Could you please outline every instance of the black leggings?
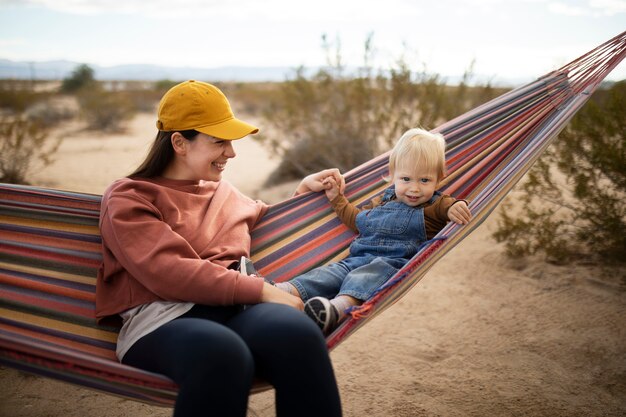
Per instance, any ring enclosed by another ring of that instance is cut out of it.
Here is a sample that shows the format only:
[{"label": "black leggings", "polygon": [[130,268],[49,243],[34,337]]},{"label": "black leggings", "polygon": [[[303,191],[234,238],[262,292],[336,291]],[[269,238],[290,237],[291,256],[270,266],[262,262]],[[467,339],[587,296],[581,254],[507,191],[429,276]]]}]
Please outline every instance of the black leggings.
[{"label": "black leggings", "polygon": [[170,377],[180,386],[173,416],[205,416],[246,417],[248,398],[254,377],[259,377],[268,382],[275,388],[277,417],[316,416],[332,417],[341,415],[340,399],[325,340],[319,328],[303,313],[285,305],[264,303],[251,306],[244,310],[238,307],[210,307],[197,305],[184,315],[160,327],[137,341],[124,356],[123,363]]}]

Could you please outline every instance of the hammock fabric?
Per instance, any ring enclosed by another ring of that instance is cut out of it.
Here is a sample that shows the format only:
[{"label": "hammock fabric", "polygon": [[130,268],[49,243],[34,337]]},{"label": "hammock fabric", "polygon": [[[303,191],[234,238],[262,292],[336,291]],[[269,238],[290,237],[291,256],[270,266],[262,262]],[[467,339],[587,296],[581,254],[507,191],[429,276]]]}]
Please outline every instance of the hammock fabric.
[{"label": "hammock fabric", "polygon": [[[177,386],[167,377],[119,364],[114,356],[118,328],[97,325],[95,319],[95,278],[101,259],[98,223],[101,196],[16,185],[0,184],[0,364],[152,404],[172,406],[177,394]],[[562,68],[491,101],[437,128],[446,137],[448,174],[442,189],[447,193],[470,200],[474,219],[468,226],[448,225],[368,301],[351,312],[352,316],[326,339],[331,350],[369,320],[397,301],[422,278],[431,266],[480,224],[520,179],[606,76],[626,56],[626,36],[624,32]],[[253,232],[253,260],[262,274],[276,281],[284,281],[312,268],[343,258],[354,235],[340,223],[322,194],[307,194],[274,205]],[[346,174],[348,199],[360,205],[380,193],[387,185],[382,178],[386,173],[388,154],[384,154]],[[269,388],[266,384],[258,383],[252,392]]]}]

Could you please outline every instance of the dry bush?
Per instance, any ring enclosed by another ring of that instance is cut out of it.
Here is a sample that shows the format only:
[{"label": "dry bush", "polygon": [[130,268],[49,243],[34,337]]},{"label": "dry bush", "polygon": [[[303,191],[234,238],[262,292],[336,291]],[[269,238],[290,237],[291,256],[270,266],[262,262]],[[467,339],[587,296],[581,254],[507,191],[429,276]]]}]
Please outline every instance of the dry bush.
[{"label": "dry bush", "polygon": [[60,143],[61,139],[54,141],[48,139],[49,129],[61,121],[69,119],[73,114],[62,106],[55,104],[54,90],[59,87],[55,83],[18,80],[1,80],[0,85],[0,106],[2,110],[0,118],[0,182],[11,183],[27,183],[26,176],[29,171],[49,164]]},{"label": "dry bush", "polygon": [[103,89],[109,92],[115,92],[123,101],[127,101],[135,111],[141,112],[154,113],[157,105],[160,99],[170,87],[178,83],[166,80],[154,82],[147,81],[109,81],[101,83]]},{"label": "dry bush", "polygon": [[11,113],[22,113],[35,104],[45,101],[51,97],[52,93],[48,91],[38,91],[36,82],[25,80],[10,80],[0,80],[0,108]]},{"label": "dry bush", "polygon": [[73,99],[69,100],[65,97],[55,97],[53,96],[44,101],[40,101],[30,106],[24,113],[27,118],[38,123],[39,125],[47,128],[51,128],[60,124],[71,120],[77,116],[77,107]]},{"label": "dry bush", "polygon": [[94,70],[85,64],[76,67],[70,76],[64,79],[61,86],[61,92],[75,95],[78,101],[82,116],[86,121],[89,129],[113,132],[123,130],[124,123],[135,115],[138,109],[150,111],[154,108],[152,103],[146,105],[142,99],[142,95],[137,94],[137,90],[141,90],[146,88],[137,88],[138,85],[143,86],[147,83],[122,81],[100,82],[95,79]]},{"label": "dry bush", "polygon": [[229,99],[236,114],[240,112],[252,115],[258,115],[262,114],[269,100],[276,95],[280,84],[275,82],[239,82],[235,83],[228,83],[220,84],[219,87]]},{"label": "dry bush", "polygon": [[[598,90],[578,113],[545,154],[531,170],[522,187],[521,207],[519,215],[509,214],[506,209],[501,211],[498,228],[494,235],[497,240],[505,242],[508,254],[514,258],[535,254],[543,254],[548,261],[559,263],[582,262],[600,264],[624,264],[626,249],[626,145],[626,121],[624,117],[626,106],[626,81],[614,84],[610,89]],[[560,183],[554,180],[560,177],[564,178]]]},{"label": "dry bush", "polygon": [[123,130],[124,123],[132,118],[136,113],[136,109],[131,101],[124,92],[109,91],[105,91],[99,83],[92,84],[88,87],[77,92],[77,97],[80,107],[82,116],[86,121],[90,129],[113,132]]},{"label": "dry bush", "polygon": [[23,116],[11,116],[0,117],[0,182],[27,184],[26,175],[30,170],[39,166],[45,166],[51,163],[51,158],[57,150],[61,140],[47,141],[48,131],[39,122]]},{"label": "dry bush", "polygon": [[324,168],[335,167],[345,171],[357,166],[388,150],[402,133],[409,128],[420,126],[430,129],[478,104],[476,99],[486,101],[499,93],[488,85],[481,87],[470,87],[465,84],[472,76],[468,71],[460,87],[452,90],[438,74],[429,73],[424,65],[421,71],[414,71],[403,57],[398,59],[394,67],[386,70],[375,70],[370,64],[373,53],[372,38],[371,34],[365,41],[363,66],[356,73],[348,73],[341,60],[341,50],[323,39],[329,65],[312,76],[308,76],[303,67],[297,70],[293,79],[282,82],[276,95],[269,95],[263,114],[270,125],[284,136],[260,136],[283,161],[267,182],[272,184],[291,180]]}]

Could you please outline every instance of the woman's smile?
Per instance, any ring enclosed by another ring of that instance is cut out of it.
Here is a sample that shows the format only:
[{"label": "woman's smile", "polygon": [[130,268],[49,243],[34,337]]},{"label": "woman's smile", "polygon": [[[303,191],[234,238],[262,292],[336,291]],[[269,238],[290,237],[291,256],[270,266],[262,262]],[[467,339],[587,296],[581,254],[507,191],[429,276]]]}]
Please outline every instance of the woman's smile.
[{"label": "woman's smile", "polygon": [[215,167],[219,172],[224,171],[224,170],[226,166],[226,162],[213,162],[211,165]]}]

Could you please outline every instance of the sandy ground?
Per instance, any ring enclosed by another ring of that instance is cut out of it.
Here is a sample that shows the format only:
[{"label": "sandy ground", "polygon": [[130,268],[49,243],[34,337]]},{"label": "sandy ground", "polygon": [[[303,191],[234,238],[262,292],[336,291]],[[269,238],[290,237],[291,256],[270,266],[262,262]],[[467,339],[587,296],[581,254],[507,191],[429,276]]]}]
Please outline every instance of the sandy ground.
[{"label": "sandy ground", "polygon": [[[556,267],[537,260],[527,260],[513,263],[504,257],[501,246],[491,239],[497,216],[493,216],[442,259],[410,293],[342,343],[331,353],[341,393],[345,416],[401,417],[424,416],[626,416],[626,292],[617,275],[607,280],[597,268]],[[54,164],[33,174],[32,181],[38,185],[100,194],[111,181],[128,173],[142,159],[155,134],[153,115],[140,115],[130,123],[127,133],[110,136],[69,128]],[[0,367],[0,416],[140,416],[170,416],[171,409],[146,405]],[[292,185],[262,191],[262,183],[278,161],[269,158],[268,152],[252,140],[236,141],[237,158],[229,162],[226,177],[247,194],[272,203],[291,193]],[[273,391],[251,397],[249,417],[274,417]]]}]

